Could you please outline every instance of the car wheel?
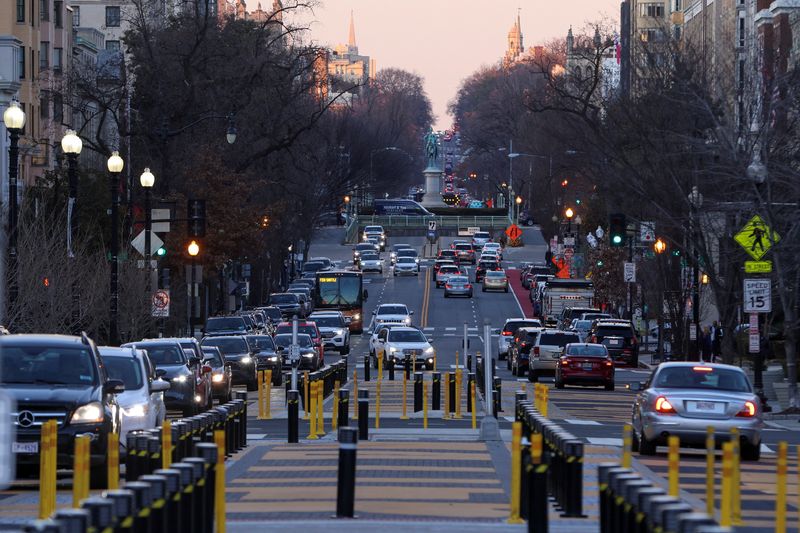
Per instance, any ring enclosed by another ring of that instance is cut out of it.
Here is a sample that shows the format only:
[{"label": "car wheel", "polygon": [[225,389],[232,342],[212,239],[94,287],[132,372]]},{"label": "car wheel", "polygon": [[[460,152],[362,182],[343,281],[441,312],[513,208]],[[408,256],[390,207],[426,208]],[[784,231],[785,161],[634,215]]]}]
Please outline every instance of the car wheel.
[{"label": "car wheel", "polygon": [[395,271],[393,274],[394,277],[397,277],[397,273]]},{"label": "car wheel", "polygon": [[740,456],[742,460],[749,461],[758,461],[760,458],[760,443],[753,445],[746,441],[743,441],[740,446]]},{"label": "car wheel", "polygon": [[538,374],[536,370],[534,369],[529,368],[528,371],[528,378],[529,382],[535,383],[538,382]]},{"label": "car wheel", "polygon": [[639,454],[645,456],[651,456],[656,454],[656,446],[655,442],[649,440],[645,437],[643,431],[638,437],[638,444]]},{"label": "car wheel", "polygon": [[615,384],[612,380],[612,382],[608,383],[605,384],[605,390],[610,391],[614,391],[615,389]]},{"label": "car wheel", "polygon": [[348,355],[350,352],[350,348],[349,341],[348,339],[348,343],[343,346],[340,350],[340,355]]},{"label": "car wheel", "polygon": [[444,294],[444,298],[448,298],[449,296],[449,295],[446,291]]},{"label": "car wheel", "polygon": [[639,452],[639,440],[634,429],[633,431],[632,429],[631,447],[631,451],[635,452]]},{"label": "car wheel", "polygon": [[469,298],[472,298],[473,297],[473,293],[471,291],[468,295]]},{"label": "car wheel", "polygon": [[257,378],[254,377],[254,378],[248,381],[246,387],[248,392],[249,391],[255,391],[258,389],[258,385]]},{"label": "car wheel", "polygon": [[504,290],[505,293],[508,293],[509,291],[508,287],[507,286]]}]

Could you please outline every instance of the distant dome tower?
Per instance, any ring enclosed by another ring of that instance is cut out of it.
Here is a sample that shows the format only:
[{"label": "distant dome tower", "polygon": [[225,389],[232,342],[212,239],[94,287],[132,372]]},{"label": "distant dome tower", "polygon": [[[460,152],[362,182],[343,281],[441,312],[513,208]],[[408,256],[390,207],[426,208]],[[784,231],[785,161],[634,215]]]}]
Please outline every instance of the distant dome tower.
[{"label": "distant dome tower", "polygon": [[514,24],[509,31],[507,36],[508,48],[504,59],[504,63],[507,67],[523,54],[524,50],[523,37],[521,30],[521,25],[520,10],[518,10],[518,16]]}]

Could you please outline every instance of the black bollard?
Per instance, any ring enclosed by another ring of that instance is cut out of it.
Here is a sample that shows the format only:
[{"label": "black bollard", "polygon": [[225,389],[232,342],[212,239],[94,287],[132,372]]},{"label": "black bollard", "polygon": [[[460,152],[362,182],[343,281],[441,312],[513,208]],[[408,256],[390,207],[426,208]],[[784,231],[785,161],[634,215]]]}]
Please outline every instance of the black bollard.
[{"label": "black bollard", "polygon": [[136,462],[137,464],[137,476],[150,473],[149,467],[148,448],[148,443],[149,435],[143,432],[141,432],[136,434],[135,448],[135,452],[137,456]]},{"label": "black bollard", "polygon": [[441,410],[441,372],[432,372],[432,393],[431,410],[436,411]]},{"label": "black bollard", "polygon": [[205,462],[204,478],[205,494],[203,505],[203,511],[205,524],[208,532],[212,532],[214,528],[214,518],[216,466],[218,454],[216,445],[210,443],[202,445],[198,451],[199,455]]},{"label": "black bollard", "polygon": [[[243,434],[242,447],[246,447],[247,423],[247,392],[242,391],[238,391],[234,393],[234,399],[243,401],[243,409],[240,416],[241,418],[242,432]],[[212,432],[212,443],[213,441],[213,430]]]},{"label": "black bollard", "polygon": [[475,375],[473,372],[469,372],[468,375],[467,392],[466,390],[467,400],[467,412],[472,413],[472,385],[475,380]]},{"label": "black bollard", "polygon": [[527,473],[527,497],[528,529],[529,533],[546,533],[549,531],[548,524],[548,500],[547,477],[548,464],[540,462],[532,462],[529,466]]},{"label": "black bollard", "polygon": [[496,375],[493,379],[493,385],[494,393],[493,397],[494,409],[494,415],[497,419],[497,413],[502,411],[502,379]]},{"label": "black bollard", "polygon": [[339,393],[339,401],[338,410],[337,427],[345,427],[349,425],[349,390],[345,388],[340,388]]},{"label": "black bollard", "polygon": [[90,530],[101,532],[111,528],[116,520],[115,509],[115,504],[112,500],[100,497],[90,497],[81,501],[81,508],[89,511],[91,526]]},{"label": "black bollard", "polygon": [[404,368],[405,376],[407,381],[410,381],[411,375],[411,364],[410,357],[406,356],[404,360]]},{"label": "black bollard", "polygon": [[454,372],[447,374],[448,378],[447,389],[449,397],[449,408],[451,413],[454,413],[456,410],[456,376]]},{"label": "black bollard", "polygon": [[[197,513],[204,513],[205,507],[209,505],[207,485],[207,471],[211,465],[204,459],[200,457],[191,457],[183,461],[193,467],[193,474],[194,488],[193,495],[195,503],[195,509]],[[201,531],[204,533],[213,533],[213,519],[210,523],[205,520],[195,518],[197,531]],[[201,454],[201,448],[198,447],[197,454]],[[213,500],[211,504],[213,509]]]},{"label": "black bollard", "polygon": [[359,440],[368,440],[369,412],[369,390],[359,390],[358,393],[358,418]]},{"label": "black bollard", "polygon": [[368,382],[371,378],[370,373],[371,369],[371,365],[370,356],[365,354],[364,359],[364,381]]},{"label": "black bollard", "polygon": [[387,363],[389,374],[389,380],[394,382],[395,378],[395,368],[394,357],[392,356],[388,358]]},{"label": "black bollard", "polygon": [[472,372],[473,368],[472,367],[472,361],[473,357],[472,354],[468,354],[467,357],[467,370],[470,372]]},{"label": "black bollard", "polygon": [[299,413],[299,391],[295,390],[290,390],[288,394],[288,415],[287,419],[288,427],[288,434],[287,443],[299,443],[299,419],[298,421]]},{"label": "black bollard", "polygon": [[562,516],[569,517],[583,517],[582,509],[583,467],[584,450],[582,441],[569,439],[565,444],[564,473],[566,485],[569,489],[565,491],[563,507],[564,512]]},{"label": "black bollard", "polygon": [[155,470],[162,467],[161,448],[161,443],[159,438],[157,437],[150,436],[147,441],[148,453],[148,463],[147,474],[151,473]]},{"label": "black bollard", "polygon": [[151,526],[154,531],[168,531],[168,521],[166,504],[167,490],[167,478],[159,475],[152,474],[139,477],[139,481],[150,483],[151,487]]},{"label": "black bollard", "polygon": [[196,502],[194,496],[194,467],[184,462],[172,464],[172,469],[178,470],[181,475],[181,519],[183,527],[183,531],[187,533],[192,533],[198,530],[198,519]]},{"label": "black bollard", "polygon": [[132,491],[125,489],[116,489],[112,490],[107,490],[102,493],[102,497],[114,503],[115,526],[114,532],[132,532],[135,508],[135,497]]},{"label": "black bollard", "polygon": [[422,409],[423,398],[422,400],[423,392],[423,376],[422,372],[416,372],[414,375],[414,403],[413,407],[415,412],[420,412]]},{"label": "black bollard", "polygon": [[126,449],[125,464],[126,468],[125,477],[125,481],[133,481],[139,476],[139,469],[138,454],[136,448],[136,434],[130,431],[126,436]]},{"label": "black bollard", "polygon": [[134,481],[125,484],[125,488],[132,491],[135,497],[136,515],[134,519],[134,524],[133,528],[136,533],[155,533],[151,527],[151,487],[149,483],[138,481]]},{"label": "black bollard", "polygon": [[[62,526],[57,530],[60,533],[82,533],[88,530],[91,524],[91,517],[89,511],[85,509],[64,508],[56,511],[51,516],[54,521]],[[131,531],[130,529],[124,530],[117,529],[114,531]]]},{"label": "black bollard", "polygon": [[[181,496],[182,498],[181,475],[179,470],[170,468],[168,469],[156,469],[153,474],[166,478],[166,499],[165,512],[167,519],[167,527],[166,531],[175,532],[183,531],[182,524]],[[209,446],[205,444],[202,446]]]},{"label": "black bollard", "polygon": [[336,518],[354,518],[354,512],[356,469],[357,429],[350,427],[340,427],[338,435],[340,444],[339,449],[339,457],[337,487],[337,495]]}]

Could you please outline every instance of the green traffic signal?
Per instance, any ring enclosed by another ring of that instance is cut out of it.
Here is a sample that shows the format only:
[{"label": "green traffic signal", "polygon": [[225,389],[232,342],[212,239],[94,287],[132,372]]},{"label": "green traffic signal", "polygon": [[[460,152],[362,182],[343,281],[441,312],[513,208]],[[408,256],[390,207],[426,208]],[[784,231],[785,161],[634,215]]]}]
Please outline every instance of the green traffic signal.
[{"label": "green traffic signal", "polygon": [[167,253],[166,247],[162,246],[156,251],[156,255],[160,257],[162,257],[166,255]]},{"label": "green traffic signal", "polygon": [[602,267],[604,264],[605,263],[601,260],[597,260],[596,262],[596,266],[598,267]]},{"label": "green traffic signal", "polygon": [[622,240],[622,236],[618,235],[614,235],[612,239],[612,242],[615,244],[621,244],[623,239]]}]

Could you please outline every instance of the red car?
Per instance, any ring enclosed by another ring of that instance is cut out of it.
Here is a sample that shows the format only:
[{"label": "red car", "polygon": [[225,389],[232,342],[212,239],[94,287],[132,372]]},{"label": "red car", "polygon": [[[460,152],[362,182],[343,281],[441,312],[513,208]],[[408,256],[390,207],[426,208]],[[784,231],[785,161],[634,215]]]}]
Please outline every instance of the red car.
[{"label": "red car", "polygon": [[[315,322],[307,321],[298,321],[298,334],[308,334],[311,338],[315,348],[318,350],[319,356],[320,366],[324,366],[324,340]],[[282,334],[292,334],[292,322],[280,322],[275,331],[275,335]]]},{"label": "red car", "polygon": [[606,390],[614,390],[614,364],[606,347],[601,344],[579,343],[571,343],[566,345],[556,366],[555,381],[555,388],[563,389],[566,384],[587,385],[603,385]]}]

